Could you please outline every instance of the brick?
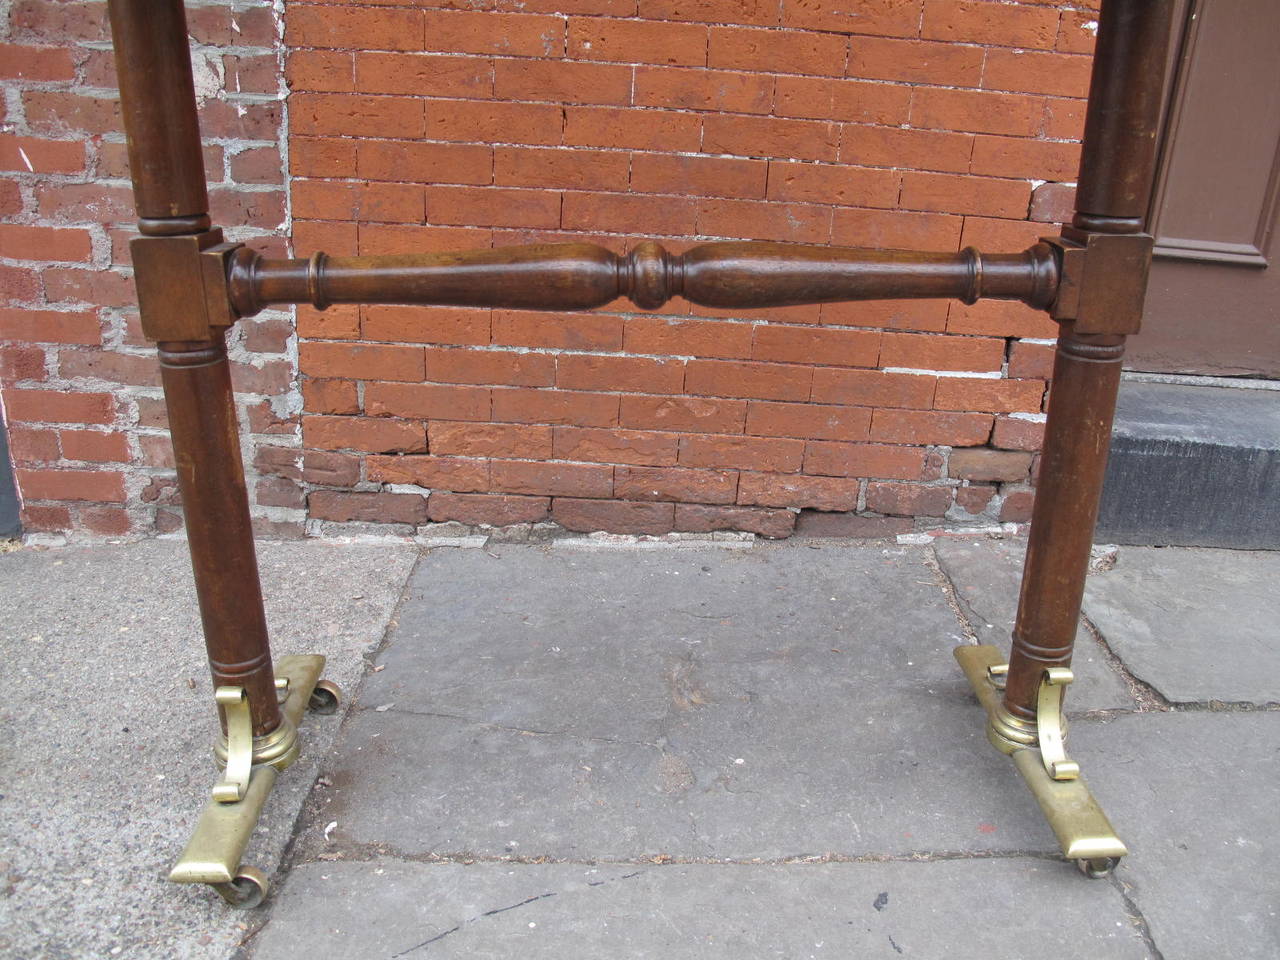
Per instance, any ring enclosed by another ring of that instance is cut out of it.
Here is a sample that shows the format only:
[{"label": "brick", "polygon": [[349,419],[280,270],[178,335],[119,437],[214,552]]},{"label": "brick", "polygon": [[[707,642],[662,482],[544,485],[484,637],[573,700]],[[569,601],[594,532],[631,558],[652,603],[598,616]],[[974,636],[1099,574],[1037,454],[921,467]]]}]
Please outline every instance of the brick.
[{"label": "brick", "polygon": [[309,219],[424,222],[426,214],[425,197],[426,192],[422,186],[409,184],[372,183],[356,183],[309,180],[295,180],[292,185],[294,215]]},{"label": "brick", "polygon": [[880,351],[880,366],[932,370],[967,371],[999,371],[1004,360],[1005,341],[993,338],[961,337],[945,335],[885,332]]},{"label": "brick", "polygon": [[698,504],[679,504],[675,506],[674,528],[679,531],[696,532],[707,532],[724,530],[749,532],[773,539],[781,539],[790,536],[794,528],[795,514],[788,510],[744,507],[709,506]]},{"label": "brick", "polygon": [[69,80],[74,78],[75,68],[70,49],[53,46],[26,46],[14,44],[2,44],[0,48],[0,79],[34,82]]},{"label": "brick", "polygon": [[[302,475],[300,457],[301,451],[296,448],[265,445],[257,445],[254,452],[253,463],[254,469],[261,474],[292,480],[300,480]],[[340,455],[318,454],[320,456],[342,456]],[[358,480],[358,468],[355,475]]]},{"label": "brick", "polygon": [[938,378],[925,375],[886,373],[878,371],[843,370],[820,368],[814,371],[812,400],[818,403],[831,403],[881,407],[901,407],[923,409],[931,408]]},{"label": "brick", "polygon": [[436,421],[428,424],[428,443],[430,452],[437,455],[521,459],[550,459],[553,455],[552,428],[548,426]]},{"label": "brick", "polygon": [[494,151],[493,180],[498,185],[584,190],[622,189],[627,181],[629,170],[628,156],[624,153],[587,150],[575,150],[499,147]]},{"label": "brick", "polygon": [[846,124],[842,129],[839,158],[842,163],[879,167],[896,167],[926,171],[933,170],[958,173],[969,172],[974,137],[970,134],[941,131],[909,129],[858,124]]},{"label": "brick", "polygon": [[987,53],[982,86],[988,89],[1047,94],[1066,97],[1085,98],[1089,92],[1092,58],[1085,56],[1024,50],[991,49]]},{"label": "brick", "polygon": [[487,99],[494,95],[494,64],[492,60],[470,56],[457,56],[417,53],[387,53],[358,51],[354,59],[354,86],[359,92],[368,93],[476,99]]},{"label": "brick", "polygon": [[24,500],[62,500],[124,503],[126,499],[123,473],[112,471],[82,470],[71,469],[63,470],[16,468],[15,478]]},{"label": "brick", "polygon": [[776,200],[839,204],[849,206],[891,208],[898,202],[900,177],[895,171],[808,163],[791,163],[775,160],[770,162],[768,186],[769,199]]},{"label": "brick", "polygon": [[1043,447],[1045,423],[1005,417],[997,417],[991,440],[992,446],[1003,450],[1038,451]]},{"label": "brick", "polygon": [[1015,341],[1011,347],[1008,370],[1010,379],[1037,379],[1048,380],[1052,378],[1055,350],[1053,344],[1034,343]]},{"label": "brick", "polygon": [[848,42],[844,36],[825,33],[713,26],[711,30],[707,66],[732,70],[840,76],[844,71]]},{"label": "brick", "polygon": [[892,125],[905,123],[910,112],[911,88],[904,85],[846,79],[832,79],[784,76],[777,79],[775,113],[780,116]]},{"label": "brick", "polygon": [[124,535],[131,530],[131,521],[127,511],[117,507],[83,507],[79,512],[79,518],[81,525],[91,532],[106,536]]},{"label": "brick", "polygon": [[746,432],[752,435],[760,436],[851,441],[867,440],[872,411],[866,408],[812,404],[780,403],[754,400],[749,403]]},{"label": "brick", "polygon": [[789,326],[756,325],[752,355],[753,359],[789,363],[823,364],[828,366],[875,367],[880,355],[882,335],[878,332],[865,330],[842,330]]},{"label": "brick", "polygon": [[1047,232],[1042,225],[1022,220],[1013,220],[967,216],[962,233],[961,247],[973,246],[985,251],[1010,251],[1024,249],[1033,245]]},{"label": "brick", "polygon": [[[594,313],[568,314],[500,310],[494,312],[492,318],[492,342],[496,344],[551,349],[620,351],[623,347],[623,320],[617,317]],[[662,351],[632,350],[636,352],[658,353]]]},{"label": "brick", "polygon": [[912,519],[887,517],[865,517],[850,513],[821,512],[813,510],[803,510],[797,518],[795,534],[800,537],[879,539],[895,537],[900,534],[912,532],[914,525]]},{"label": "brick", "polygon": [[764,198],[769,170],[767,162],[692,155],[673,155],[638,153],[631,156],[630,171],[631,190],[642,193],[660,193],[706,197],[745,198]]},{"label": "brick", "polygon": [[735,359],[750,358],[754,326],[749,324],[709,320],[643,316],[626,318],[625,349],[633,353]]},{"label": "brick", "polygon": [[780,472],[799,472],[803,461],[804,444],[800,440],[733,436],[712,436],[690,435],[680,439],[679,461],[682,466],[720,468]]},{"label": "brick", "polygon": [[565,53],[564,22],[560,17],[529,14],[438,10],[425,12],[426,48],[454,53],[495,54],[507,57],[511,56],[557,58]]},{"label": "brick", "polygon": [[303,453],[302,464],[302,479],[309,483],[336,486],[351,486],[360,480],[360,458],[344,454],[309,450]]},{"label": "brick", "polygon": [[635,71],[632,101],[636,106],[657,107],[736,114],[766,114],[772,110],[774,83],[772,77],[726,71],[698,70],[676,67],[638,66]]},{"label": "brick", "polygon": [[100,323],[95,313],[86,311],[49,311],[0,308],[0,339],[31,342],[66,343],[93,345],[101,342]]},{"label": "brick", "polygon": [[[205,102],[200,111],[200,126],[204,136],[229,139],[273,141],[278,135],[281,121],[281,104],[277,102],[253,103],[238,99],[235,103],[210,99]],[[304,132],[298,114],[293,111],[300,98],[320,96],[305,94],[290,98],[291,120],[297,132]],[[332,131],[341,135],[342,129]],[[335,121],[335,126],[342,126]]]},{"label": "brick", "polygon": [[301,256],[320,251],[333,256],[354,256],[359,253],[358,228],[355,223],[341,223],[310,221],[295,219],[293,223],[293,242],[296,254]]},{"label": "brick", "polygon": [[538,522],[549,518],[551,500],[546,497],[514,496],[433,492],[428,500],[428,509],[431,520],[435,522],[455,521],[469,524],[499,527],[513,524]]},{"label": "brick", "polygon": [[396,451],[417,452],[426,450],[425,428],[422,424],[401,420],[361,417],[305,416],[303,420],[303,439],[306,446],[334,451],[346,449],[376,453]]},{"label": "brick", "polygon": [[33,463],[58,461],[61,457],[58,432],[51,430],[39,430],[10,426],[8,430],[9,451],[15,463]]},{"label": "brick", "polygon": [[867,477],[910,480],[922,478],[924,469],[924,451],[917,447],[899,446],[871,443],[849,443],[810,441],[805,448],[804,473],[818,475]]},{"label": "brick", "polygon": [[1006,337],[1056,338],[1059,326],[1043,311],[1035,310],[1021,303],[996,301],[981,301],[972,306],[954,302],[950,303],[947,328],[949,333]]},{"label": "brick", "polygon": [[963,43],[972,43],[1000,46],[1053,49],[1058,28],[1058,11],[1048,6],[1029,6],[977,0],[925,0],[921,30],[921,38]]},{"label": "brick", "polygon": [[955,488],[955,505],[969,514],[975,516],[985,513],[989,507],[997,489],[992,485],[978,484],[970,484]]},{"label": "brick", "polygon": [[71,528],[71,517],[68,508],[61,506],[36,505],[24,502],[21,507],[20,519],[24,531],[60,532]]},{"label": "brick", "polygon": [[978,136],[975,140],[971,163],[971,171],[982,176],[1020,178],[1063,181],[1075,179],[1079,168],[1080,148],[1078,143],[1070,143],[990,136]]},{"label": "brick", "polygon": [[949,458],[948,471],[950,476],[958,479],[982,481],[1003,481],[1024,482],[1028,477],[1032,456],[1030,452],[993,450],[985,448],[954,450]]},{"label": "brick", "polygon": [[1058,33],[1055,44],[1056,49],[1063,52],[1087,54],[1093,54],[1096,41],[1098,22],[1097,13],[1091,10],[1065,10],[1061,15]]},{"label": "brick", "polygon": [[1005,492],[999,515],[1000,522],[1030,522],[1033,516],[1034,491],[1029,489],[1021,488]]},{"label": "brick", "polygon": [[451,141],[520,143],[538,145],[556,145],[561,142],[564,119],[563,107],[549,104],[460,101],[425,101],[427,134],[430,139]]},{"label": "brick", "polygon": [[1030,207],[1030,220],[1046,223],[1070,223],[1074,211],[1075,187],[1071,185],[1054,183],[1045,183],[1035,189]]},{"label": "brick", "polygon": [[243,149],[231,157],[229,166],[231,178],[239,183],[266,184],[278,184],[283,182],[283,175],[280,152],[273,147]]},{"label": "brick", "polygon": [[966,410],[992,412],[1040,412],[1044,391],[1044,382],[1037,380],[1009,380],[975,379],[947,377],[939,380],[934,402],[935,408],[943,410]]},{"label": "brick", "polygon": [[306,342],[299,345],[299,370],[305,374],[317,377],[334,377],[369,380],[420,381],[425,377],[424,352],[422,348],[366,344],[327,343]]},{"label": "brick", "polygon": [[53,141],[30,137],[3,135],[0,139],[0,170],[39,173],[58,173],[71,174],[83,172],[85,166],[85,144],[81,141]]},{"label": "brick", "polygon": [[672,531],[674,520],[674,505],[670,503],[588,500],[560,497],[555,497],[552,502],[551,518],[569,530],[585,532],[603,531],[621,534],[661,535]]},{"label": "brick", "polygon": [[1083,136],[1085,117],[1085,101],[1073,99],[1046,98],[1044,103],[1042,136],[1052,140],[1080,140]]},{"label": "brick", "polygon": [[69,380],[82,379],[102,380],[138,386],[160,386],[160,379],[158,365],[153,356],[143,356],[100,350],[62,350],[59,360],[59,368],[62,376]]},{"label": "brick", "polygon": [[259,364],[241,363],[232,361],[231,366],[231,376],[234,390],[239,393],[246,393],[277,396],[285,393],[292,388],[295,377],[290,363],[286,361],[267,362]]},{"label": "brick", "polygon": [[812,120],[769,117],[728,116],[717,114],[704,118],[703,150],[708,153],[737,155],[747,157],[769,157],[833,162],[837,157],[840,127],[835,123]]},{"label": "brick", "polygon": [[364,412],[371,416],[391,416],[427,419],[466,420],[484,421],[490,419],[491,391],[487,388],[468,386],[452,386],[418,383],[367,383],[364,392]]},{"label": "brick", "polygon": [[902,190],[898,202],[900,208],[1001,217],[1025,217],[1030,198],[1030,184],[1025,181],[936,173],[909,172],[903,174]]},{"label": "brick", "polygon": [[130,454],[127,436],[120,432],[106,432],[70,430],[61,430],[59,435],[63,457],[68,460],[95,462],[129,462]]},{"label": "brick", "polygon": [[141,452],[140,462],[146,466],[172,470],[175,466],[175,459],[171,441],[167,434],[142,434],[138,436],[138,447]]},{"label": "brick", "polygon": [[344,305],[332,306],[323,311],[318,311],[311,307],[299,305],[296,310],[297,333],[300,338],[333,339],[355,339],[360,337],[359,308],[355,305]]},{"label": "brick", "polygon": [[[340,94],[300,93],[289,96],[291,132],[297,135],[323,136],[422,137],[426,129],[425,100],[400,97],[364,96]],[[433,126],[433,134],[439,133]]]},{"label": "brick", "polygon": [[[386,305],[369,305],[361,308],[360,330],[363,337],[372,340],[465,345],[483,345],[489,342],[489,311],[480,309]],[[420,371],[416,379],[423,378]]]},{"label": "brick", "polygon": [[706,433],[742,433],[748,404],[740,400],[705,399],[685,396],[661,397],[628,395],[621,398],[620,421],[622,427]]},{"label": "brick", "polygon": [[1037,99],[1027,96],[992,92],[919,87],[914,90],[910,121],[915,127],[1019,136],[1034,136],[1041,126],[1042,105]]},{"label": "brick", "polygon": [[632,91],[632,69],[628,66],[567,61],[519,60],[499,59],[495,64],[495,94],[499,99],[605,105],[624,105],[630,103]]},{"label": "brick", "polygon": [[102,134],[119,132],[122,128],[119,100],[60,91],[24,91],[21,96],[29,126],[36,133],[58,135],[79,133]]},{"label": "brick", "polygon": [[352,415],[360,412],[356,386],[353,381],[336,379],[308,379],[302,383],[303,408],[307,412],[338,415]]},{"label": "brick", "polygon": [[492,490],[496,492],[603,499],[613,496],[613,467],[605,465],[564,463],[544,463],[494,460],[491,465]]},{"label": "brick", "polygon": [[943,214],[841,208],[834,210],[832,224],[832,242],[844,245],[912,250],[941,251],[957,249],[962,227],[962,217]]},{"label": "brick", "polygon": [[291,47],[311,47],[371,50],[423,50],[424,14],[416,10],[381,7],[371,9],[347,6],[299,5],[291,9],[286,20],[286,43]]},{"label": "brick", "polygon": [[641,358],[565,354],[559,357],[556,385],[562,389],[577,390],[602,390],[641,391],[659,394],[678,394],[684,391],[685,365],[683,360],[656,360]]},{"label": "brick", "polygon": [[643,431],[556,426],[554,430],[554,455],[555,459],[648,466],[673,466],[677,460],[678,435]]},{"label": "brick", "polygon": [[924,486],[917,484],[870,482],[867,487],[867,509],[878,513],[911,517],[917,516],[942,517],[953,504],[953,488],[945,486]]},{"label": "brick", "polygon": [[738,475],[733,471],[690,469],[674,467],[616,466],[614,478],[614,495],[620,499],[668,501],[719,504],[733,504],[736,498]]},{"label": "brick", "polygon": [[287,350],[288,342],[294,331],[294,325],[286,318],[262,316],[241,321],[241,327],[245,349],[251,352],[270,353],[282,353]]},{"label": "brick", "polygon": [[685,236],[695,233],[696,214],[697,208],[693,200],[685,198],[598,193],[582,193],[574,192],[563,195],[562,224],[565,229],[587,231],[615,232],[621,230],[631,233],[665,236]]},{"label": "brick", "polygon": [[125,188],[105,187],[98,184],[63,184],[51,182],[37,184],[35,191],[38,213],[43,219],[66,222],[112,223],[132,219],[134,215],[131,191]]},{"label": "brick", "polygon": [[780,475],[775,473],[744,473],[739,478],[738,504],[772,507],[809,508],[824,510],[853,510],[857,505],[860,481],[840,478]]},{"label": "brick", "polygon": [[782,400],[809,400],[813,370],[807,367],[765,363],[720,361],[695,359],[688,362],[684,391],[691,394]]},{"label": "brick", "polygon": [[288,509],[305,509],[307,499],[301,488],[291,480],[278,477],[268,477],[258,481],[254,487],[254,498],[257,505],[280,507]]},{"label": "brick", "polygon": [[908,37],[916,35],[920,18],[920,0],[862,0],[854,6],[833,5],[830,0],[785,0],[782,12],[782,23],[790,27],[858,34]]},{"label": "brick", "polygon": [[392,522],[419,524],[427,521],[427,501],[425,497],[414,494],[326,491],[321,490],[311,492],[308,497],[309,517],[316,519],[343,522],[357,521],[387,523]]},{"label": "brick", "polygon": [[508,189],[493,187],[427,187],[427,215],[430,222],[440,224],[551,228],[561,226],[561,197],[558,192],[527,189]]},{"label": "brick", "polygon": [[224,73],[224,89],[242,93],[276,94],[279,90],[279,66],[275,53],[257,55],[227,55],[222,58]]},{"label": "brick", "polygon": [[827,243],[831,234],[831,207],[794,203],[780,203],[721,199],[703,201],[698,216],[698,233],[705,236],[758,239],[779,242]]},{"label": "brick", "polygon": [[883,442],[905,444],[937,444],[955,446],[974,446],[986,443],[991,434],[993,417],[989,414],[908,410],[876,410],[873,415],[870,430],[870,439]]},{"label": "brick", "polygon": [[25,380],[45,380],[47,376],[45,365],[45,351],[38,347],[16,346],[0,346],[0,382],[9,383]]},{"label": "brick", "polygon": [[696,151],[700,148],[702,133],[702,118],[694,114],[671,111],[622,109],[601,107],[570,107],[563,109],[563,140],[566,145],[645,150],[680,151]]},{"label": "brick", "polygon": [[575,18],[568,21],[568,55],[575,59],[668,65],[703,66],[707,63],[708,29],[700,25],[636,20]]},{"label": "brick", "polygon": [[650,20],[668,20],[751,25],[773,25],[779,22],[778,3],[774,0],[640,0],[639,15]]},{"label": "brick", "polygon": [[521,388],[493,390],[493,420],[503,422],[563,424],[600,427],[617,425],[620,397],[616,394]]},{"label": "brick", "polygon": [[40,290],[39,275],[33,270],[0,266],[0,298],[11,301],[26,301],[35,300],[40,297]]},{"label": "brick", "polygon": [[417,485],[428,488],[464,492],[483,492],[489,488],[490,468],[488,461],[480,460],[431,456],[375,456],[366,459],[366,475],[371,482]]},{"label": "brick", "polygon": [[130,307],[136,302],[132,279],[114,270],[76,269],[70,268],[45,268],[41,274],[45,289],[46,300],[53,302],[66,301],[78,301],[101,306]]},{"label": "brick", "polygon": [[87,229],[65,229],[0,223],[0,257],[16,259],[72,262],[89,260],[91,256],[91,240]]},{"label": "brick", "polygon": [[854,37],[851,41],[847,74],[851,77],[895,81],[953,87],[978,87],[983,74],[983,51],[980,47],[955,44],[873,37]]},{"label": "brick", "polygon": [[101,41],[109,39],[105,3],[63,3],[51,4],[38,0],[19,0],[11,5],[10,23],[15,35],[32,34],[44,40],[78,40]]},{"label": "brick", "polygon": [[9,423],[40,422],[102,424],[112,423],[115,416],[115,399],[110,393],[78,393],[59,390],[26,390],[7,388],[3,393],[5,416]]},{"label": "brick", "polygon": [[526,386],[552,386],[556,378],[556,359],[546,354],[499,351],[479,351],[464,349],[441,349],[428,347],[426,351],[426,380],[450,383],[499,384]]}]

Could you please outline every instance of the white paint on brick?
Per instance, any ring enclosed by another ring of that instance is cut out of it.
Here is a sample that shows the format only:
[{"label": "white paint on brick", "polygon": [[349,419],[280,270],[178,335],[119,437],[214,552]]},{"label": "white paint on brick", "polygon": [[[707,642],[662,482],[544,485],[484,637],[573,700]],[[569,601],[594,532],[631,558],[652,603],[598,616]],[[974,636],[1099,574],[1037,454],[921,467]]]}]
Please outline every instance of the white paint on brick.
[{"label": "white paint on brick", "polygon": [[998,380],[1003,378],[1000,371],[960,371],[897,367],[884,367],[883,372],[889,373],[928,376],[969,378],[992,379]]}]

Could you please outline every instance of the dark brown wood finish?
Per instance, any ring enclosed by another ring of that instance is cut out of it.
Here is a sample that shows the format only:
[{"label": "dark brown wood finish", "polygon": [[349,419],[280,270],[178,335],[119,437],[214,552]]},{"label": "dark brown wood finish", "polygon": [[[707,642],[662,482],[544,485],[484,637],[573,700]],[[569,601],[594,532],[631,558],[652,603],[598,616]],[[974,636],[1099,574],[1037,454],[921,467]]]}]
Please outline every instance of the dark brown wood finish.
[{"label": "dark brown wood finish", "polygon": [[[144,329],[148,334],[176,327],[200,338],[159,343],[159,358],[203,629],[214,685],[243,685],[248,691],[255,736],[271,732],[281,723],[260,588],[223,331],[210,325],[199,281],[200,262],[191,263],[197,273],[181,270],[184,252],[193,257],[222,238],[208,227],[207,199],[182,0],[110,0],[109,9],[141,238],[133,242]],[[207,322],[194,323],[168,314],[184,309]]]},{"label": "dark brown wood finish", "polygon": [[677,295],[704,306],[745,309],[852,300],[924,298],[956,298],[972,304],[982,297],[1022,301],[1043,309],[1053,302],[1058,286],[1058,263],[1050,245],[1038,243],[1022,253],[985,255],[970,247],[958,253],[927,253],[756,242],[725,242],[697,245],[682,254],[672,254],[654,241],[644,241],[624,257],[592,244],[539,245],[436,254],[331,258],[319,253],[308,260],[267,260],[244,248],[236,252],[230,274],[231,298],[238,315],[249,316],[268,304],[309,303],[320,309],[335,303],[405,303],[555,310],[590,309],[626,296],[642,309],[655,309]]},{"label": "dark brown wood finish", "polygon": [[[1092,79],[1075,218],[1065,232],[1068,277],[1073,256],[1083,265],[1087,252],[1104,251],[1098,265],[1063,283],[1075,306],[1089,304],[1089,333],[1082,333],[1072,316],[1085,317],[1083,310],[1055,309],[1053,315],[1064,318],[1056,354],[1046,432],[1004,702],[1005,710],[1023,721],[1035,720],[1037,690],[1044,668],[1071,663],[1108,451],[1125,340],[1141,310],[1150,251],[1135,257],[1144,241],[1142,218],[1149,204],[1165,62],[1172,15],[1172,0],[1106,0],[1102,7]],[[1111,331],[1107,331],[1107,304],[1114,304]]]}]

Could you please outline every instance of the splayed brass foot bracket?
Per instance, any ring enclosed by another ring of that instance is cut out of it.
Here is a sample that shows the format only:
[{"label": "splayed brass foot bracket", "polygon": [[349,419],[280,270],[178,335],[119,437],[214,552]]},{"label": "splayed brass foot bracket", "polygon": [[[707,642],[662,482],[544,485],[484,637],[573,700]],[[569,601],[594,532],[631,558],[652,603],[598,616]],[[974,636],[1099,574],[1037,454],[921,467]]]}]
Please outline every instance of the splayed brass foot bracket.
[{"label": "splayed brass foot bracket", "polygon": [[1047,668],[1040,679],[1037,718],[1033,723],[1011,716],[1000,700],[1007,667],[999,650],[991,645],[956,647],[954,654],[988,716],[987,737],[996,748],[1010,757],[1040,806],[1056,836],[1064,856],[1074,861],[1082,872],[1093,878],[1105,877],[1128,851],[1081,777],[1078,763],[1067,758],[1065,747],[1065,718],[1063,714],[1063,693],[1073,677],[1069,668]]},{"label": "splayed brass foot bracket", "polygon": [[297,729],[305,709],[324,714],[336,712],[340,696],[337,686],[320,678],[326,659],[320,655],[284,656],[275,666],[276,686],[283,698],[281,725],[265,736],[253,737],[247,696],[243,687],[221,686],[214,695],[226,718],[226,735],[215,747],[215,754],[225,766],[201,815],[193,835],[168,879],[175,882],[208,884],[231,906],[247,909],[259,905],[267,894],[268,880],[261,871],[240,861],[280,770],[289,767],[299,756]]}]

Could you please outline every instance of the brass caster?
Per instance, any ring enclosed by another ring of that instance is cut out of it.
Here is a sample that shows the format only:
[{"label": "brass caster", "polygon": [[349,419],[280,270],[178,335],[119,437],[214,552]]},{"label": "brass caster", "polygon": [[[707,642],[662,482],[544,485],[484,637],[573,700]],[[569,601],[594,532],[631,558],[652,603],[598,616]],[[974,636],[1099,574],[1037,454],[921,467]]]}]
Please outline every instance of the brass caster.
[{"label": "brass caster", "polygon": [[310,695],[308,702],[308,711],[322,715],[331,715],[337,712],[342,696],[341,691],[337,684],[327,679],[320,679],[316,684]]},{"label": "brass caster", "polygon": [[235,909],[247,910],[256,908],[262,904],[268,895],[270,887],[266,876],[256,868],[249,866],[240,866],[231,882],[210,884],[213,888],[228,905]]},{"label": "brass caster", "polygon": [[1109,876],[1120,861],[1121,857],[1100,857],[1102,858],[1080,859],[1076,860],[1076,865],[1082,874],[1091,879],[1103,879]]}]

